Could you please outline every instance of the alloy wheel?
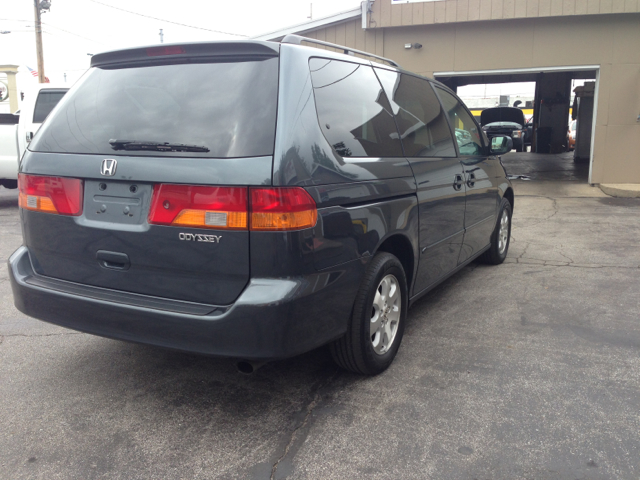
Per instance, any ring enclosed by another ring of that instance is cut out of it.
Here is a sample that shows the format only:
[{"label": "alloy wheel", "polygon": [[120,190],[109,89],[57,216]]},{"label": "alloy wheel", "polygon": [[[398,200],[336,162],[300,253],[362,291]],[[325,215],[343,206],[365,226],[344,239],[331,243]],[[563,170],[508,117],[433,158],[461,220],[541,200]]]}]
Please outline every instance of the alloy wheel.
[{"label": "alloy wheel", "polygon": [[498,250],[500,255],[503,255],[506,249],[508,241],[509,233],[509,216],[507,211],[503,210],[500,222],[500,227],[498,237]]},{"label": "alloy wheel", "polygon": [[392,345],[397,333],[400,317],[402,303],[400,289],[397,278],[393,275],[389,274],[384,277],[379,284],[374,297],[371,313],[370,326],[370,336],[373,348],[376,354],[381,355],[385,354]]}]

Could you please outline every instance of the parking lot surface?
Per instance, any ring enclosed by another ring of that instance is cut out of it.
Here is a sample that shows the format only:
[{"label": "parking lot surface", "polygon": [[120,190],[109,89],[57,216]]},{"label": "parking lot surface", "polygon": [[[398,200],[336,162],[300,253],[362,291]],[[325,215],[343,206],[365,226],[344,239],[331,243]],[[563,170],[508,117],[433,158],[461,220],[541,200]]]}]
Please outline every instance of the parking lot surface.
[{"label": "parking lot surface", "polygon": [[[636,479],[640,477],[640,225],[640,199],[614,199],[585,184],[586,167],[574,165],[569,155],[545,156],[524,153],[505,156],[508,172],[532,180],[514,180],[516,194],[511,247],[507,261],[499,267],[471,264],[415,304],[410,310],[403,345],[389,371],[369,379],[338,370],[324,348],[293,359],[267,364],[250,377],[238,374],[232,361],[191,355],[85,335],[28,318],[14,309],[6,266],[0,269],[0,469],[1,479],[392,479]],[[22,242],[16,192],[0,188],[0,257],[4,262]]]}]

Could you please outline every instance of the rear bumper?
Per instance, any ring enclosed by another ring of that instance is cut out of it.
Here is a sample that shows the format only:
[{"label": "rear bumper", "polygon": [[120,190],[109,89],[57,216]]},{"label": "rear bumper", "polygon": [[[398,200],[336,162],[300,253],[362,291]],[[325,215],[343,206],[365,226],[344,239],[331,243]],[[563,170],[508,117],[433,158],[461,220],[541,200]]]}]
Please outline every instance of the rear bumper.
[{"label": "rear bumper", "polygon": [[34,273],[27,248],[22,246],[8,260],[10,279],[16,307],[26,315],[72,329],[106,337],[211,355],[257,360],[263,360],[290,357],[313,349],[345,334],[356,292],[366,266],[366,259],[353,261],[322,272],[300,277],[269,279],[252,279],[235,303],[229,306],[216,306],[179,302],[67,282],[40,276]]}]

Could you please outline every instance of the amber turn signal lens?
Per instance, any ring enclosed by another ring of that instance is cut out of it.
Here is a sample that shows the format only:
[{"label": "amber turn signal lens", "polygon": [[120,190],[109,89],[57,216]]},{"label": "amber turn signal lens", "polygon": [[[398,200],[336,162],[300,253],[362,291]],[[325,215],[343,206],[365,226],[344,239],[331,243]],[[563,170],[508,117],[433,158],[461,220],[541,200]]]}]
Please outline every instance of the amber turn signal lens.
[{"label": "amber turn signal lens", "polygon": [[47,197],[30,195],[20,192],[19,195],[19,206],[25,209],[50,213],[58,213],[51,199]]},{"label": "amber turn signal lens", "polygon": [[268,230],[283,231],[298,230],[315,227],[317,220],[317,208],[314,200],[304,189],[297,187],[291,188],[251,188],[251,230]]},{"label": "amber turn signal lens", "polygon": [[296,230],[314,227],[317,221],[317,211],[309,211],[285,213],[257,213],[253,212],[251,218],[251,230]]}]

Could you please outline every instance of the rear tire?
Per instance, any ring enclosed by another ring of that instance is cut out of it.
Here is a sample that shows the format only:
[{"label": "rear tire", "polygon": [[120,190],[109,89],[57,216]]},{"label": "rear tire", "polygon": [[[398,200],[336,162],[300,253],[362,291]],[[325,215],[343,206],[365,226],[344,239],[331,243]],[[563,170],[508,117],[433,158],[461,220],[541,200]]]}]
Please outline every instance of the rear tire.
[{"label": "rear tire", "polygon": [[394,255],[380,251],[373,259],[368,267],[356,296],[350,323],[345,335],[330,345],[330,349],[333,360],[341,367],[352,372],[365,375],[375,375],[384,371],[392,362],[396,355],[402,339],[408,305],[408,291],[405,274],[402,264]]},{"label": "rear tire", "polygon": [[15,189],[18,187],[17,180],[13,180],[3,179],[4,180],[0,180],[0,185],[4,186],[7,189]]},{"label": "rear tire", "polygon": [[503,263],[506,258],[510,241],[510,237],[512,213],[512,208],[508,199],[503,198],[501,204],[497,222],[494,230],[491,236],[491,244],[489,249],[481,255],[479,259],[484,263],[496,265]]}]

